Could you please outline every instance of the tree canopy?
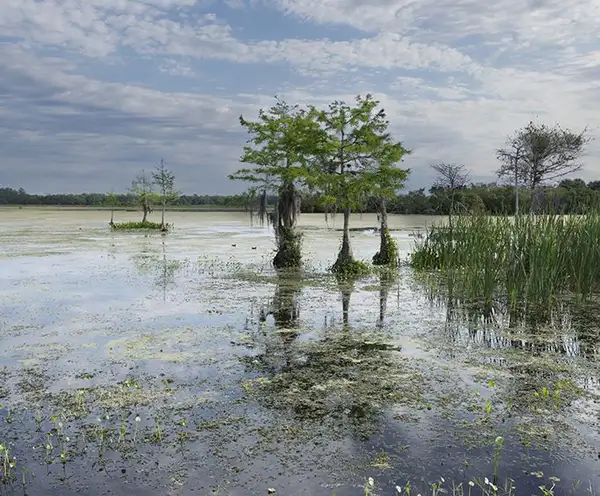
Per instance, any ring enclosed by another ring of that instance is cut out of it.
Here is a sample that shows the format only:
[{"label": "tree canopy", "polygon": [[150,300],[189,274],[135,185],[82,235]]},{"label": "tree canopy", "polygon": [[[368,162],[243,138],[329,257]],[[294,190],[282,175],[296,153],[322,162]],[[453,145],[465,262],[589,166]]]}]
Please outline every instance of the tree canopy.
[{"label": "tree canopy", "polygon": [[[310,164],[318,150],[318,145],[321,141],[321,130],[316,120],[313,111],[296,105],[292,106],[277,97],[275,105],[266,110],[260,109],[257,121],[250,121],[241,116],[240,123],[251,136],[244,147],[240,162],[251,165],[229,176],[232,180],[240,180],[256,185],[257,189],[262,190],[259,211],[260,219],[265,219],[267,192],[275,193],[277,203],[272,216],[272,221],[278,246],[277,253],[273,261],[274,265],[279,268],[297,267],[301,264],[300,243],[300,236],[294,231],[301,208],[301,197],[297,188],[307,185],[309,181]],[[254,188],[250,193],[255,194]]]},{"label": "tree canopy", "polygon": [[590,140],[587,134],[587,129],[577,133],[557,125],[550,127],[544,124],[538,124],[531,122],[526,126],[507,139],[505,146],[497,150],[497,158],[503,163],[497,172],[499,178],[508,177],[517,177],[518,181],[532,190],[544,182],[558,179],[581,169],[579,159],[583,154],[585,146]]}]

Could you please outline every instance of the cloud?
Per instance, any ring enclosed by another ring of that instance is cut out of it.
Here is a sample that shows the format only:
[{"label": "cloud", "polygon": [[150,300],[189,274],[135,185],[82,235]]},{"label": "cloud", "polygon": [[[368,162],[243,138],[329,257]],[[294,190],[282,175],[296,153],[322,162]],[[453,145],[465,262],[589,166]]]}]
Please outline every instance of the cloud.
[{"label": "cloud", "polygon": [[[223,161],[232,171],[236,164],[244,137],[240,132],[237,117],[242,113],[256,113],[258,106],[196,93],[169,93],[126,84],[101,82],[65,72],[62,65],[34,57],[20,48],[0,49],[0,65],[13,68],[11,72],[0,75],[0,95],[10,95],[10,99],[1,97],[0,114],[0,135],[7,146],[3,148],[4,160],[12,166],[8,177],[14,177],[14,184],[26,184],[38,172],[47,175],[44,186],[65,191],[70,181],[86,185],[84,189],[93,190],[98,183],[100,191],[127,185],[136,168],[155,166],[160,156],[165,156],[182,182],[187,183],[208,167],[220,171],[219,176],[209,178],[223,190],[226,184],[222,167]],[[35,160],[30,159],[34,149]],[[110,169],[115,175],[106,174]]]},{"label": "cloud", "polygon": [[[352,100],[357,93],[373,92],[388,112],[393,133],[415,152],[405,163],[412,168],[411,186],[424,185],[432,178],[428,164],[439,160],[463,162],[473,171],[473,179],[493,179],[495,149],[502,144],[507,134],[535,118],[597,133],[600,119],[591,104],[600,96],[600,42],[595,38],[600,12],[594,0],[575,0],[568,4],[557,0],[484,3],[473,0],[381,0],[377,3],[364,0],[176,0],[6,0],[0,10],[0,139],[4,142],[2,182],[37,190],[106,190],[127,183],[138,168],[150,167],[164,155],[188,191],[223,192],[242,187],[228,182],[225,175],[235,169],[244,138],[238,122],[238,115],[255,115],[259,107],[271,104],[276,93],[292,102],[324,104],[334,99]],[[598,175],[594,165],[600,154],[599,141],[591,143],[583,174],[590,180]]]}]

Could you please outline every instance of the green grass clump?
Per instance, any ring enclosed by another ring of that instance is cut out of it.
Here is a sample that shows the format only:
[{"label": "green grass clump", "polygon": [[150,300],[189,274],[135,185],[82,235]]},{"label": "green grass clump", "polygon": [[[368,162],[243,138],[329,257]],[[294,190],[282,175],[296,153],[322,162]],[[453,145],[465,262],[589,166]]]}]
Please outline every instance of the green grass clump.
[{"label": "green grass clump", "polygon": [[584,216],[524,216],[516,220],[512,217],[468,216],[457,217],[452,228],[445,226],[432,226],[423,238],[418,239],[410,260],[411,265],[418,270],[435,270],[442,274],[442,278],[454,295],[466,298],[483,299],[488,303],[497,298],[502,298],[512,305],[519,303],[552,306],[559,297],[574,296],[584,299],[600,291],[600,212],[594,212]]},{"label": "green grass clump", "polygon": [[342,262],[338,261],[329,268],[329,271],[333,273],[340,280],[354,279],[370,275],[373,271],[372,267],[368,264],[360,260],[349,259]]},{"label": "green grass clump", "polygon": [[385,245],[383,250],[378,251],[373,258],[372,263],[377,266],[382,266],[397,267],[399,262],[399,253],[397,244],[395,240],[391,235],[388,228],[384,233],[386,241]]},{"label": "green grass clump", "polygon": [[163,224],[149,221],[138,221],[136,222],[131,222],[115,223],[111,224],[111,230],[158,230],[167,231],[170,227],[169,223],[163,226]]}]

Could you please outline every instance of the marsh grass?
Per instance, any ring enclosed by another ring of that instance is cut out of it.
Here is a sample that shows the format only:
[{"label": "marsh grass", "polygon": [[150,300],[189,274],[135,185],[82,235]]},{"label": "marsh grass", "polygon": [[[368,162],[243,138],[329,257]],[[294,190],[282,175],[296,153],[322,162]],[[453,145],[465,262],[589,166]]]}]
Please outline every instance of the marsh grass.
[{"label": "marsh grass", "polygon": [[551,307],[562,298],[574,297],[583,301],[600,290],[600,211],[583,216],[525,216],[515,221],[513,217],[463,216],[456,219],[452,229],[444,226],[432,226],[425,235],[416,241],[415,249],[411,255],[410,264],[419,271],[436,271],[442,275],[442,279],[449,293],[457,297],[478,300],[487,305],[498,299],[507,302],[510,308],[525,307]]},{"label": "marsh grass", "polygon": [[4,483],[8,483],[14,481],[14,474],[16,466],[16,457],[12,453],[11,449],[8,444],[1,443],[0,446],[0,482]]},{"label": "marsh grass", "polygon": [[112,230],[116,231],[135,230],[159,230],[165,232],[173,228],[171,224],[165,224],[163,227],[163,224],[150,221],[131,221],[133,222],[113,223],[110,224]]},{"label": "marsh grass", "polygon": [[[403,485],[396,485],[394,494],[398,496],[439,496],[443,495],[462,496],[517,496],[525,493],[518,490],[513,479],[508,478],[502,483],[498,483],[495,476],[491,482],[487,477],[482,479],[478,478],[471,479],[467,482],[446,481],[442,476],[434,482],[430,483],[426,490],[416,490],[409,480]],[[595,495],[594,489],[590,486],[585,489],[579,481],[569,489],[562,488],[559,492],[557,485],[561,479],[552,476],[545,478],[543,472],[530,474],[539,478],[541,483],[535,493],[528,492],[527,494],[545,496],[554,496],[559,494],[572,495],[580,494]],[[370,476],[364,486],[364,496],[374,496],[378,494],[376,481]]]}]

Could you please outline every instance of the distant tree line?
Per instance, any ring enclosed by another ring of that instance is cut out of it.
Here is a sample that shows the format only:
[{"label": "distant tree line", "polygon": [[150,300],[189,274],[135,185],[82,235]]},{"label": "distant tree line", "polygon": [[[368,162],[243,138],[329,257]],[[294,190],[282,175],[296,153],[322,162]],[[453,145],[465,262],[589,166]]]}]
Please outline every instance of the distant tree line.
[{"label": "distant tree line", "polygon": [[[515,191],[513,186],[494,183],[487,184],[472,183],[454,191],[454,201],[451,188],[436,186],[401,193],[388,201],[387,208],[390,213],[403,214],[446,215],[450,213],[452,201],[456,213],[480,212],[493,215],[500,214],[514,214],[515,204]],[[564,179],[555,185],[542,187],[536,196],[540,211],[561,214],[580,214],[600,206],[600,180],[586,182],[581,179]],[[36,195],[27,193],[24,189],[16,189],[5,187],[0,189],[0,204],[8,205],[101,206],[108,206],[109,194],[97,193]],[[243,210],[252,208],[253,202],[248,194],[226,195],[194,195],[181,195],[172,201],[171,205],[182,208],[187,207],[208,207]],[[326,209],[319,196],[304,192],[302,196],[302,213],[324,213]],[[115,194],[116,206],[138,208],[137,197],[132,194]],[[532,201],[532,192],[524,187],[519,193],[521,208],[526,212]],[[363,212],[377,212],[376,199],[365,201],[359,210]],[[276,199],[271,196],[267,198],[267,205],[275,205]]]},{"label": "distant tree line", "polygon": [[[107,206],[107,202],[111,194],[98,193],[64,194],[29,194],[23,188],[15,189],[8,187],[0,188],[0,205],[28,205],[81,206]],[[246,201],[246,195],[194,195],[180,195],[173,201],[171,205],[184,206],[209,206],[231,208],[243,208]],[[115,193],[117,206],[138,208],[138,202],[137,195],[130,193]]]}]

